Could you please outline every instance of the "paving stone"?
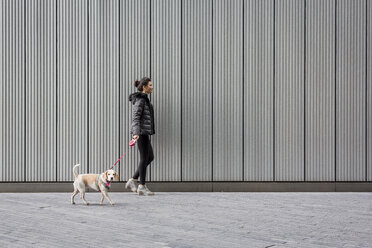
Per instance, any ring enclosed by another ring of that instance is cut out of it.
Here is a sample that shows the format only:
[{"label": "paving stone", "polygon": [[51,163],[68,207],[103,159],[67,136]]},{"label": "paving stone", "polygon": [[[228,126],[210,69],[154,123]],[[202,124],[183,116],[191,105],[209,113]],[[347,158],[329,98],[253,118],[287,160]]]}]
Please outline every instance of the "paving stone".
[{"label": "paving stone", "polygon": [[288,247],[314,248],[337,247],[372,247],[372,193],[158,193],[152,197],[138,196],[132,193],[109,193],[116,206],[111,206],[107,201],[101,206],[99,193],[87,193],[86,199],[92,204],[86,207],[77,195],[75,205],[70,205],[70,193],[0,193],[0,247],[134,247],[169,248],[178,247],[182,248],[201,247],[263,247],[271,248]]}]

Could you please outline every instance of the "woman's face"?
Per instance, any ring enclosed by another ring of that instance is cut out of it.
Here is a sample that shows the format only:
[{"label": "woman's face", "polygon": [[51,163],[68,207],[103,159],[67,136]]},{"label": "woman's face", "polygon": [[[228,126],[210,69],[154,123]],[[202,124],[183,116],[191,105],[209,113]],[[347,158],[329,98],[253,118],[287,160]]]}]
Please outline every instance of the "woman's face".
[{"label": "woman's face", "polygon": [[151,94],[153,90],[153,86],[151,81],[150,81],[147,86],[143,86],[143,93],[147,94]]}]

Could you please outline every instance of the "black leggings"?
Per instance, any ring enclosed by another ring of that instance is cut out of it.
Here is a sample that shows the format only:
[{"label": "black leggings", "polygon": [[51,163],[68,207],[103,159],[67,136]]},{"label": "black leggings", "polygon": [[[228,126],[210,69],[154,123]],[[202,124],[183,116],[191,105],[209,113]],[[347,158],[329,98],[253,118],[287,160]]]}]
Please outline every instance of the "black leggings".
[{"label": "black leggings", "polygon": [[138,179],[138,177],[140,177],[140,181],[139,183],[143,185],[145,184],[147,167],[153,160],[154,158],[153,150],[150,142],[150,138],[149,135],[140,135],[138,141],[137,140],[138,147],[140,154],[140,161],[137,169],[133,176],[134,179]]}]

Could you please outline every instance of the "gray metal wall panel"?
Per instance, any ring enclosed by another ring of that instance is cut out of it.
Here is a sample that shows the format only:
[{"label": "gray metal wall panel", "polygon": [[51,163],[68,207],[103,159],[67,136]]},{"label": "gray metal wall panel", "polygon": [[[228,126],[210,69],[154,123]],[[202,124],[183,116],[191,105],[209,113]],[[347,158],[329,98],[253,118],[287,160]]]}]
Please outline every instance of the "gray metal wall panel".
[{"label": "gray metal wall panel", "polygon": [[306,77],[305,81],[306,103],[306,140],[305,169],[306,181],[334,181],[335,177],[335,34],[335,16],[336,0],[327,1],[319,0],[306,0]]},{"label": "gray metal wall panel", "polygon": [[337,101],[336,106],[337,110],[336,123],[337,136],[336,147],[336,181],[365,181],[366,149],[366,108],[365,90],[366,76],[366,9],[365,0],[339,0],[337,3],[337,42],[336,97]]},{"label": "gray metal wall panel", "polygon": [[72,168],[74,164],[80,163],[79,173],[86,173],[88,165],[88,134],[87,130],[88,124],[88,53],[87,45],[88,41],[88,0],[58,0],[57,13],[57,20],[58,24],[57,35],[58,44],[57,55],[57,91],[58,95],[57,114],[57,181],[73,181],[73,176]]},{"label": "gray metal wall panel", "polygon": [[99,173],[104,171],[114,164],[121,155],[119,151],[119,129],[118,125],[119,121],[119,57],[118,53],[119,49],[119,14],[119,4],[118,0],[95,0],[89,2],[89,94],[88,98],[89,112],[89,173]]},{"label": "gray metal wall panel", "polygon": [[[130,133],[132,114],[132,104],[127,100],[130,93],[137,91],[133,84],[136,79],[140,80],[144,76],[150,77],[150,0],[130,0],[130,1],[120,1],[120,90],[120,153],[123,154],[129,149],[128,143],[132,137]],[[121,180],[128,180],[134,173],[138,165],[139,160],[137,144],[120,161],[119,173]],[[149,179],[149,172],[146,177]],[[155,91],[156,93],[156,84]]]},{"label": "gray metal wall panel", "polygon": [[[0,89],[0,116],[4,116],[5,112],[4,108],[5,108],[6,101],[4,101],[5,97],[4,96],[5,88],[8,84],[2,83],[6,81],[5,77],[7,69],[3,66],[8,63],[2,61],[6,58],[7,44],[6,46],[5,36],[7,27],[3,27],[3,23],[7,23],[7,18],[5,14],[7,10],[4,0],[0,4],[0,49]],[[6,126],[4,122],[5,119],[1,118],[0,121],[0,159],[1,163],[0,174],[0,181],[5,181],[6,179],[7,169],[4,164],[4,162],[8,153],[7,146],[5,143],[5,128]]]},{"label": "gray metal wall panel", "polygon": [[56,1],[42,0],[26,1],[26,105],[26,181],[56,181],[56,126],[56,86]]},{"label": "gray metal wall panel", "polygon": [[304,0],[299,1],[285,0],[278,0],[275,4],[276,19],[275,22],[275,120],[275,179],[278,181],[300,181],[304,180],[304,77],[304,33],[305,35],[304,24],[305,4]]},{"label": "gray metal wall panel", "polygon": [[211,181],[212,177],[212,104],[212,95],[210,91],[213,86],[212,75],[212,62],[211,58],[212,52],[212,0],[188,0],[183,2],[182,9],[182,42],[183,46],[182,55],[182,180],[187,181]]},{"label": "gray metal wall panel", "polygon": [[273,180],[274,151],[274,108],[273,100],[274,86],[274,0],[250,0],[244,2],[244,97],[244,180],[251,181],[269,181]]},{"label": "gray metal wall panel", "polygon": [[155,158],[151,167],[151,181],[177,181],[181,180],[181,144],[180,140],[181,136],[181,39],[181,0],[156,0],[151,2],[151,77],[153,81],[154,89],[154,93],[151,97],[154,105],[156,135],[152,138]]},{"label": "gray metal wall panel", "polygon": [[366,47],[367,55],[367,95],[368,93],[367,100],[367,157],[367,180],[372,182],[372,1],[368,0],[367,3],[367,14],[366,18],[367,28],[367,49]]},{"label": "gray metal wall panel", "polygon": [[[90,172],[103,172],[128,149],[131,107],[126,97],[134,90],[133,81],[149,75],[154,81],[154,103],[157,135],[153,136],[155,159],[149,174],[154,181],[222,181],[237,180],[262,181],[274,179],[280,181],[357,181],[372,180],[372,75],[371,46],[371,0],[264,0],[225,0],[129,1],[109,0],[51,0],[1,0],[0,5],[0,117],[0,162],[0,181],[61,181],[72,180],[72,165],[78,162],[82,164],[81,173],[88,172],[88,159]],[[132,175],[138,164],[138,153],[135,146],[122,161],[121,179],[125,180]],[[275,24],[275,55],[270,45],[274,42],[271,34]],[[270,154],[275,154],[273,169]],[[274,62],[274,73],[269,69]]]},{"label": "gray metal wall panel", "polygon": [[243,109],[243,68],[242,64],[243,60],[243,6],[242,1],[217,0],[213,2],[213,88],[213,174],[213,181],[234,181],[243,179]]},{"label": "gray metal wall panel", "polygon": [[0,159],[1,163],[0,174],[0,181],[24,181],[25,148],[25,115],[24,88],[25,84],[24,61],[24,54],[25,50],[24,39],[24,1],[16,0],[2,0],[0,6],[0,82],[0,154]]}]

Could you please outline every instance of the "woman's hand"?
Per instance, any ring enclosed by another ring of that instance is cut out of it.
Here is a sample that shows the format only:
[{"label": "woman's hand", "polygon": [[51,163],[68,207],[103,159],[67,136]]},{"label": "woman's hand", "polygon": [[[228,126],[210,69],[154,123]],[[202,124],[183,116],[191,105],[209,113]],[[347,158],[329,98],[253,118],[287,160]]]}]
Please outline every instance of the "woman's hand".
[{"label": "woman's hand", "polygon": [[139,137],[139,135],[135,135],[134,134],[133,139],[137,140]]}]

